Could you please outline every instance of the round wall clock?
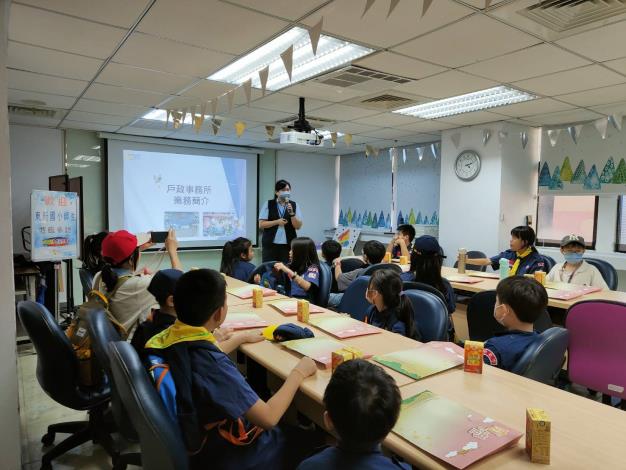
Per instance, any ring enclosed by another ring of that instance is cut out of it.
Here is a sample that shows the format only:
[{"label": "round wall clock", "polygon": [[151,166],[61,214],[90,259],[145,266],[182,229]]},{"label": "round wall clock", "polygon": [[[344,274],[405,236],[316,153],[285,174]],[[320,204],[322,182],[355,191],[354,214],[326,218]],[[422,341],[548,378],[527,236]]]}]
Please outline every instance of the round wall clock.
[{"label": "round wall clock", "polygon": [[477,177],[481,168],[481,162],[479,154],[475,151],[471,150],[464,150],[457,156],[454,167],[457,177],[464,181],[470,181]]}]

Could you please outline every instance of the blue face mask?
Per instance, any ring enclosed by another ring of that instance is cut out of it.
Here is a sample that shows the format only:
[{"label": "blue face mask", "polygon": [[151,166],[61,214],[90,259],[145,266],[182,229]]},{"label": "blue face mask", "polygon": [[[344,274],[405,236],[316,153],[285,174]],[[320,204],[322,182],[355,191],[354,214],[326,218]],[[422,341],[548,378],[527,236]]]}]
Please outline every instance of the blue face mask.
[{"label": "blue face mask", "polygon": [[291,193],[289,192],[281,192],[280,191],[279,196],[282,200],[290,199],[291,197]]},{"label": "blue face mask", "polygon": [[576,252],[572,253],[564,253],[563,255],[566,262],[572,264],[576,264],[580,263],[583,259],[583,253],[579,253]]}]

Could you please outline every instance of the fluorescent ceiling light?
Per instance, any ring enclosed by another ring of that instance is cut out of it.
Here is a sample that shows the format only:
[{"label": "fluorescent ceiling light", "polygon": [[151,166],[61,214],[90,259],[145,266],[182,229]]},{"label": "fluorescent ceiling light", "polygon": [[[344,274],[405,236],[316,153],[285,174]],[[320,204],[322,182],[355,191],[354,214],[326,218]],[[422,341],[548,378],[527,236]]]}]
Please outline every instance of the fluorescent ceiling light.
[{"label": "fluorescent ceiling light", "polygon": [[89,164],[81,164],[71,163],[67,163],[66,165],[67,167],[82,168],[86,168],[90,166]]},{"label": "fluorescent ceiling light", "polygon": [[73,160],[80,161],[99,162],[101,161],[101,157],[92,155],[77,155],[77,156],[73,158]]},{"label": "fluorescent ceiling light", "polygon": [[500,106],[513,104],[536,99],[537,96],[505,86],[500,86],[492,88],[422,104],[393,111],[395,113],[428,119],[432,119],[492,108]]},{"label": "fluorescent ceiling light", "polygon": [[[258,72],[269,65],[269,75],[266,89],[275,91],[351,62],[366,55],[371,54],[375,50],[322,34],[318,42],[317,55],[313,53],[308,31],[300,26],[291,29],[208,77],[209,80],[219,81],[239,85],[252,78],[252,87],[261,88]],[[292,78],[291,82],[283,64],[280,54],[294,44]]]}]

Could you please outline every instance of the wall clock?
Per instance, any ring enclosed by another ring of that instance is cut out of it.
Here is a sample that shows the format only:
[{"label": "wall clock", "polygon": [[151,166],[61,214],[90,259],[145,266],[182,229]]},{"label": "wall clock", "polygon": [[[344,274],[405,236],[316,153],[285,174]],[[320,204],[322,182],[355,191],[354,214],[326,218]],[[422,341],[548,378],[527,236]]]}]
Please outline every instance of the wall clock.
[{"label": "wall clock", "polygon": [[481,162],[479,154],[475,151],[471,150],[464,150],[457,156],[454,167],[457,177],[463,181],[470,181],[477,177],[481,168]]}]

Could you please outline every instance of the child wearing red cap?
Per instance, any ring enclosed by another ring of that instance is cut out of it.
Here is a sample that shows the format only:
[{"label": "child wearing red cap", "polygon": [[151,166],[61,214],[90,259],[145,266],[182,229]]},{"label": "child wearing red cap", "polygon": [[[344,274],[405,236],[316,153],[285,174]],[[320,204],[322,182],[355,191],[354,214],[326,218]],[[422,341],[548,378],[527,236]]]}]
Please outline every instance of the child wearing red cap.
[{"label": "child wearing red cap", "polygon": [[[152,245],[148,244],[138,246],[137,237],[125,230],[108,233],[102,244],[102,256],[105,264],[100,273],[95,275],[93,288],[100,291],[109,297],[109,310],[119,323],[129,332],[135,326],[138,321],[145,319],[153,306],[157,305],[157,301],[147,288],[152,280],[152,275],[136,273],[141,255],[140,251]],[[165,248],[170,258],[172,269],[182,269],[177,253],[178,245],[174,230],[170,230],[169,234],[165,242]]]}]

